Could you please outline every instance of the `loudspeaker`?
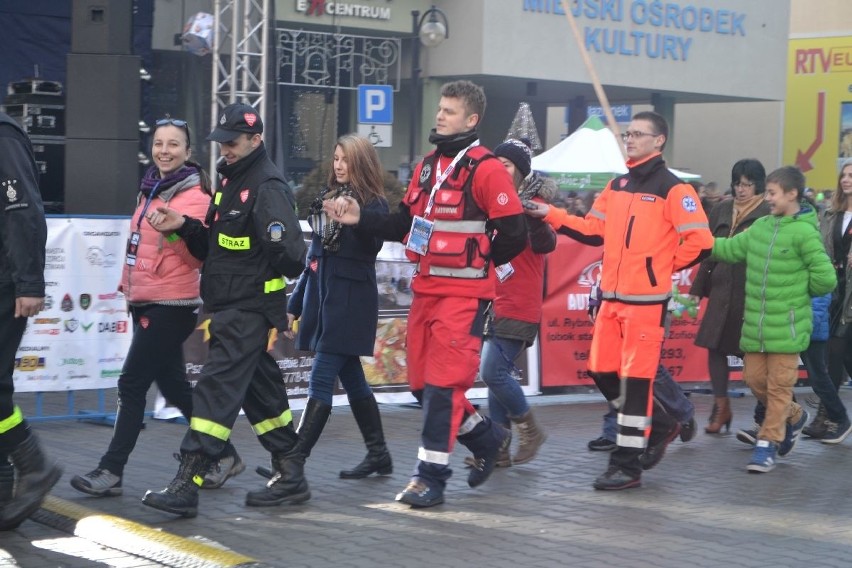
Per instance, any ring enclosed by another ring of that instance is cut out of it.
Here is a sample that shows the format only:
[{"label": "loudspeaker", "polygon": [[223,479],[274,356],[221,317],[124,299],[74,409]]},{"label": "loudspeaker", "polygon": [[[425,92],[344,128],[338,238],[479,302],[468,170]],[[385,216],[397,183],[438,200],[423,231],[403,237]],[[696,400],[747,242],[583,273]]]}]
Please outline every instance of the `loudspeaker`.
[{"label": "loudspeaker", "polygon": [[104,139],[131,139],[139,141],[140,93],[140,79],[139,72],[141,61],[138,56],[122,55],[94,55],[69,53],[67,57],[66,137],[71,138]]},{"label": "loudspeaker", "polygon": [[64,199],[64,174],[65,152],[65,139],[58,136],[31,136],[30,140],[33,147],[34,155],[39,174],[39,186],[42,198],[46,208],[48,203],[61,203]]},{"label": "loudspeaker", "polygon": [[132,0],[73,0],[72,11],[72,31],[71,52],[85,54],[109,54],[130,55],[132,51],[131,41],[132,37]]},{"label": "loudspeaker", "polygon": [[139,184],[138,140],[118,140],[66,139],[65,184],[65,212],[72,215],[80,214],[130,215],[133,211]]}]

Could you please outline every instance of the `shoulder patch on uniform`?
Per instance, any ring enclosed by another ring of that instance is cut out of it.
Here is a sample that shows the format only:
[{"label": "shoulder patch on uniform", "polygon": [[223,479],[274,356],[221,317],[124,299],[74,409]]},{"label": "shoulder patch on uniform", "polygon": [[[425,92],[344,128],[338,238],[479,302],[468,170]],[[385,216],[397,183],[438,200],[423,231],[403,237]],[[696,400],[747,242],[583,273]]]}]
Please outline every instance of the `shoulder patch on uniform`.
[{"label": "shoulder patch on uniform", "polygon": [[694,198],[688,195],[682,198],[682,206],[684,210],[691,213],[697,211],[697,204]]},{"label": "shoulder patch on uniform", "polygon": [[497,197],[497,201],[499,205],[503,206],[507,205],[509,201],[509,196],[504,192],[500,192]]},{"label": "shoulder patch on uniform", "polygon": [[18,199],[18,193],[16,187],[15,187],[18,181],[17,179],[7,179],[7,180],[0,182],[0,187],[5,195],[6,199],[9,203],[15,203]]},{"label": "shoulder patch on uniform", "polygon": [[430,164],[424,164],[421,170],[419,179],[420,183],[424,183],[430,178],[432,169]]},{"label": "shoulder patch on uniform", "polygon": [[272,221],[267,227],[267,232],[269,236],[271,242],[280,242],[282,239],[286,229],[283,223],[279,221]]}]

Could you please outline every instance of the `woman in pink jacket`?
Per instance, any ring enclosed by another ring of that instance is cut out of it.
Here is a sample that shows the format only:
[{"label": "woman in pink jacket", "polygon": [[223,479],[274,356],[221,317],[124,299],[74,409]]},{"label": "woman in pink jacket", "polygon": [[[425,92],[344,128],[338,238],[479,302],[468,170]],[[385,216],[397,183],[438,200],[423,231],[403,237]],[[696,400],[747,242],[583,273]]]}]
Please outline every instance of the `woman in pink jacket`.
[{"label": "woman in pink jacket", "polygon": [[[152,137],[152,164],[143,177],[132,218],[123,274],[119,289],[126,297],[134,323],[133,338],[118,383],[118,409],[113,436],[108,449],[94,470],[71,480],[71,485],[81,492],[97,496],[121,496],[123,470],[142,430],[147,391],[154,381],[166,399],[189,419],[192,412],[192,386],[186,381],[183,344],[195,328],[201,303],[199,285],[201,261],[194,257],[184,241],[175,235],[165,236],[152,228],[145,218],[160,207],[171,207],[192,218],[204,219],[211,200],[211,187],[209,177],[198,164],[190,161],[190,133],[186,121],[167,118],[157,121]],[[243,470],[244,466],[231,445],[205,479],[205,487],[218,487],[229,477]]]}]

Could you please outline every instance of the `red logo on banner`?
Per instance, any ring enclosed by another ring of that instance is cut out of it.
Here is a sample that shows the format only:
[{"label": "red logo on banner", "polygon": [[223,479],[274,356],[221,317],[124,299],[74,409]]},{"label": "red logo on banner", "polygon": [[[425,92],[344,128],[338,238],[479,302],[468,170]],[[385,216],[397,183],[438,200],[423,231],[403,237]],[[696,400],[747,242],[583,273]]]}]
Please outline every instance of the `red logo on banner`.
[{"label": "red logo on banner", "polygon": [[142,328],[147,329],[149,325],[150,321],[148,317],[144,316],[140,318],[140,324]]},{"label": "red logo on banner", "polygon": [[240,192],[239,197],[240,195],[240,199],[244,204],[247,200],[249,195],[249,189],[245,189]]},{"label": "red logo on banner", "polygon": [[254,125],[257,119],[257,115],[256,115],[252,113],[244,113],[244,119],[250,128]]}]

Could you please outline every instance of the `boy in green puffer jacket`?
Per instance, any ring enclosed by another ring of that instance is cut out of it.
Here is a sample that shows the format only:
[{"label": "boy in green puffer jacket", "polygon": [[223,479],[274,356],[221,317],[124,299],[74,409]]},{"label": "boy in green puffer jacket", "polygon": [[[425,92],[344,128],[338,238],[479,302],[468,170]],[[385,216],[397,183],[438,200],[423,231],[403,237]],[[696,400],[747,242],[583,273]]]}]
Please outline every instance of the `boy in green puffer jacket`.
[{"label": "boy in green puffer jacket", "polygon": [[788,453],[808,419],[807,412],[792,399],[792,389],[797,379],[799,354],[808,347],[812,330],[811,297],[826,294],[836,287],[836,274],[821,239],[815,210],[803,197],[805,178],[797,168],[788,166],[774,171],[766,179],[765,200],[769,203],[771,215],[759,219],[747,230],[731,238],[716,238],[712,254],[715,259],[731,263],[742,262],[746,264],[745,312],[740,346],[744,354],[743,378],[757,399],[765,405],[766,413],[747,471],[752,472],[767,472],[773,470],[780,443],[785,445]]}]

